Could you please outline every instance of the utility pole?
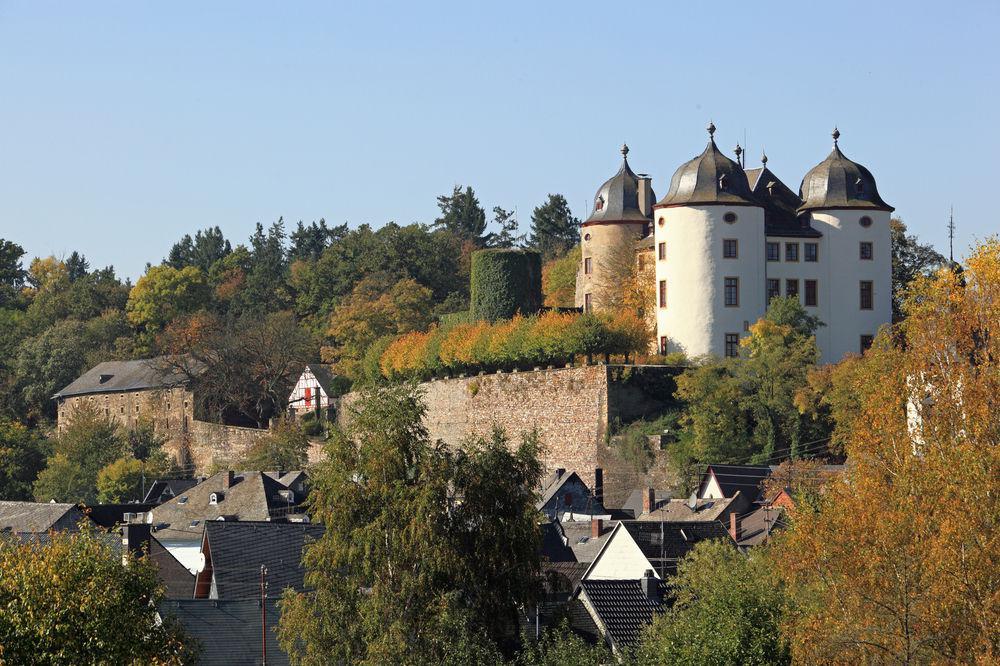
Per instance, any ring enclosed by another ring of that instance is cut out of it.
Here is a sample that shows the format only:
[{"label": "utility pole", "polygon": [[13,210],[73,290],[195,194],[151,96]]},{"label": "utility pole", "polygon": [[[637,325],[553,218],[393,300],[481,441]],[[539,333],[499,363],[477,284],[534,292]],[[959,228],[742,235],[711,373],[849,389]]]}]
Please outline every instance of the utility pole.
[{"label": "utility pole", "polygon": [[949,263],[954,263],[953,254],[953,249],[954,231],[955,229],[953,217],[953,205],[950,210],[949,223],[948,227],[949,237]]},{"label": "utility pole", "polygon": [[267,596],[266,591],[267,586],[266,581],[267,568],[262,564],[260,568],[260,590],[261,610],[262,632],[261,636],[262,640],[262,666],[266,666],[267,662],[267,657],[266,652],[267,648],[266,625],[266,600]]}]

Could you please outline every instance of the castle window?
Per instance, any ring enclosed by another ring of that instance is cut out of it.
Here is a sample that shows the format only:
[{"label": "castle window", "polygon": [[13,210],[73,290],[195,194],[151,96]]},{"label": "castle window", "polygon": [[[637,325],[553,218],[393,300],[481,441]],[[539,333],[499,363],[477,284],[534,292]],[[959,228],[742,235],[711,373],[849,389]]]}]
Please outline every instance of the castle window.
[{"label": "castle window", "polygon": [[725,190],[727,187],[727,178],[725,174],[722,174],[718,180],[718,185],[720,190]]},{"label": "castle window", "polygon": [[855,185],[856,187],[856,191],[859,195],[860,194],[864,193],[864,184],[861,178],[859,177],[856,181]]},{"label": "castle window", "polygon": [[873,281],[860,281],[860,310],[873,310]]},{"label": "castle window", "polygon": [[805,292],[804,296],[805,306],[816,307],[818,303],[818,296],[817,281],[808,279],[805,282]]},{"label": "castle window", "polygon": [[809,262],[818,262],[818,243],[804,243],[804,261]]},{"label": "castle window", "polygon": [[738,285],[739,281],[737,277],[724,277],[724,303],[726,307],[738,307],[739,303],[739,289]]},{"label": "castle window", "polygon": [[736,333],[725,333],[725,357],[738,357],[739,341],[739,335]]},{"label": "castle window", "polygon": [[859,219],[859,223],[862,227],[867,228],[872,225],[872,221],[871,217],[867,216],[863,216]]},{"label": "castle window", "polygon": [[780,261],[780,244],[777,242],[766,242],[766,249],[767,261],[772,262],[776,262]]},{"label": "castle window", "polygon": [[785,295],[790,298],[793,297],[798,299],[799,289],[799,283],[798,279],[786,279]]},{"label": "castle window", "polygon": [[767,290],[767,296],[768,304],[774,297],[780,297],[780,279],[772,278],[768,278],[766,286]]},{"label": "castle window", "polygon": [[584,274],[588,275],[592,274],[592,260],[591,256],[584,259]]},{"label": "castle window", "polygon": [[588,292],[584,297],[584,312],[592,312],[592,295]]},{"label": "castle window", "polygon": [[663,217],[662,216],[659,220],[659,226],[664,226],[665,222],[665,218]]},{"label": "castle window", "polygon": [[789,262],[795,262],[799,261],[799,243],[785,243],[785,260]]},{"label": "castle window", "polygon": [[723,239],[723,254],[724,258],[737,258],[738,254],[738,239]]},{"label": "castle window", "polygon": [[591,235],[592,234],[589,233],[585,234],[584,239],[586,241],[590,241],[591,239]]},{"label": "castle window", "polygon": [[658,244],[658,260],[666,260],[666,242],[662,242]]},{"label": "castle window", "polygon": [[730,211],[724,214],[723,219],[726,223],[731,224],[735,223],[738,219],[735,213]]},{"label": "castle window", "polygon": [[863,355],[872,345],[873,341],[873,335],[860,335],[860,351]]},{"label": "castle window", "polygon": [[859,256],[860,260],[873,260],[873,243],[869,241],[861,241],[859,248]]},{"label": "castle window", "polygon": [[602,196],[598,196],[595,203],[595,211],[599,211],[603,210],[604,200]]},{"label": "castle window", "polygon": [[666,280],[660,280],[658,286],[658,299],[660,308],[667,308],[667,285]]},{"label": "castle window", "polygon": [[664,356],[667,352],[667,336],[660,336],[659,341],[659,353]]}]

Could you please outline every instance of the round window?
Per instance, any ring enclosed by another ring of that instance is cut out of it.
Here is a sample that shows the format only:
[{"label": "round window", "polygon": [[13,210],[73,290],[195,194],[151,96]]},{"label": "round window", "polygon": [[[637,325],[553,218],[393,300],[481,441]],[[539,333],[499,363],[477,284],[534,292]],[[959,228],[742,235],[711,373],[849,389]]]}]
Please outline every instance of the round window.
[{"label": "round window", "polygon": [[591,238],[591,236],[588,232],[586,235],[585,233],[584,239],[585,241],[589,241]]},{"label": "round window", "polygon": [[862,227],[867,228],[872,225],[872,219],[868,216],[863,216],[859,219],[859,223]]},{"label": "round window", "polygon": [[731,224],[737,222],[737,216],[733,211],[725,213],[723,218],[725,222]]}]

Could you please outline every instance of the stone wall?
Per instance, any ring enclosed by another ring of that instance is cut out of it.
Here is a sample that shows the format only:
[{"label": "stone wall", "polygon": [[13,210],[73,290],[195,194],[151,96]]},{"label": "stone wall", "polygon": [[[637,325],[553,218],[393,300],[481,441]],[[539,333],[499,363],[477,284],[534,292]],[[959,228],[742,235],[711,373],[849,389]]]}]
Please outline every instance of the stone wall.
[{"label": "stone wall", "polygon": [[[489,434],[494,425],[502,426],[513,439],[536,429],[544,447],[542,460],[547,469],[563,468],[577,471],[587,483],[593,483],[594,468],[611,465],[606,444],[609,429],[617,422],[625,423],[658,411],[670,397],[671,388],[661,380],[671,373],[668,368],[593,365],[589,366],[484,375],[437,380],[419,385],[427,408],[426,425],[432,438],[457,446],[470,436]],[[356,393],[342,397],[338,417],[342,424],[348,420],[351,408],[357,401]]]},{"label": "stone wall", "polygon": [[225,425],[197,420],[192,420],[188,434],[188,450],[190,461],[198,472],[207,470],[214,465],[225,465],[230,466],[241,458],[248,448],[268,434],[269,430]]}]

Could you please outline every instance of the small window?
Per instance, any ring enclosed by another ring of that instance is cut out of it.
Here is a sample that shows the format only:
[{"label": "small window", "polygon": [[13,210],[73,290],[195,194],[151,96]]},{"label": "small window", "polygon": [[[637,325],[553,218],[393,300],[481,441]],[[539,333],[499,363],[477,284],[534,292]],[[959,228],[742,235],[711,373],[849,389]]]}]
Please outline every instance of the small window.
[{"label": "small window", "polygon": [[666,243],[661,241],[658,245],[658,260],[666,260]]},{"label": "small window", "polygon": [[588,292],[584,297],[584,312],[592,312],[592,295]]},{"label": "small window", "polygon": [[585,233],[584,240],[586,241],[590,241],[591,239],[591,234],[587,233],[586,235]]},{"label": "small window", "polygon": [[737,357],[739,348],[739,335],[736,333],[725,333],[725,357]]},{"label": "small window", "polygon": [[780,296],[780,279],[772,278],[767,278],[767,298],[769,303],[771,299],[775,298]]},{"label": "small window", "polygon": [[807,279],[804,284],[805,288],[804,301],[805,306],[812,307],[816,307],[818,303],[817,282],[816,280]]},{"label": "small window", "polygon": [[864,193],[864,184],[861,178],[859,177],[856,181],[855,183],[856,191],[859,195]]},{"label": "small window", "polygon": [[738,239],[723,239],[723,254],[724,258],[738,258]]},{"label": "small window", "polygon": [[860,335],[860,352],[863,354],[869,349],[871,348],[873,341],[873,335]]},{"label": "small window", "polygon": [[772,262],[776,262],[780,261],[780,244],[777,242],[767,242],[766,246],[767,254],[767,261]]},{"label": "small window", "polygon": [[861,241],[859,248],[859,260],[873,260],[873,243],[869,241]]},{"label": "small window", "polygon": [[724,303],[726,307],[738,307],[739,303],[739,296],[738,277],[724,277]]},{"label": "small window", "polygon": [[667,336],[660,336],[659,341],[659,353],[664,356],[667,352]]},{"label": "small window", "polygon": [[663,217],[661,217],[658,223],[660,227],[664,226],[665,222],[665,218]]},{"label": "small window", "polygon": [[860,309],[865,310],[873,310],[873,281],[860,281]]},{"label": "small window", "polygon": [[786,297],[793,297],[797,298],[799,293],[799,279],[786,279],[786,286],[785,293]]},{"label": "small window", "polygon": [[789,262],[795,262],[799,261],[799,243],[785,243],[785,260]]},{"label": "small window", "polygon": [[744,320],[743,323],[743,331],[745,332],[749,332],[750,330],[750,321],[748,320]]},{"label": "small window", "polygon": [[658,284],[658,300],[660,308],[667,308],[667,285],[666,280],[660,280]]},{"label": "small window", "polygon": [[735,223],[738,218],[736,214],[732,211],[724,213],[723,219],[726,223],[731,224]]},{"label": "small window", "polygon": [[584,272],[587,276],[592,274],[592,258],[587,256],[584,260]]},{"label": "small window", "polygon": [[867,228],[872,225],[872,219],[868,216],[863,216],[858,220],[861,227]]},{"label": "small window", "polygon": [[604,204],[604,200],[602,196],[598,196],[595,203],[595,211],[601,211],[603,208]]},{"label": "small window", "polygon": [[718,180],[718,185],[720,190],[726,190],[728,182],[726,181],[728,180],[726,174],[722,174]]},{"label": "small window", "polygon": [[804,262],[818,262],[818,243],[804,243]]}]

